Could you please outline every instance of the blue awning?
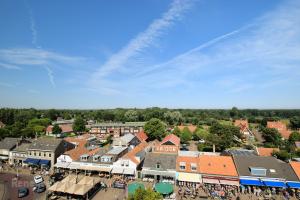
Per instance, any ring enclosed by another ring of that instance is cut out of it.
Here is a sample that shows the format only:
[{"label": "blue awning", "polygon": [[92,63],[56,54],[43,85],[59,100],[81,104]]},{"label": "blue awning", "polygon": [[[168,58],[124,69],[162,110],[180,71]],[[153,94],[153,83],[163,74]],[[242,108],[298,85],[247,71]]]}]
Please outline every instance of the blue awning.
[{"label": "blue awning", "polygon": [[250,179],[240,179],[240,184],[245,185],[250,185],[259,186],[263,186],[263,184],[260,180]]},{"label": "blue awning", "polygon": [[50,165],[50,160],[43,160],[41,159],[39,163],[41,165]]},{"label": "blue awning", "polygon": [[291,188],[298,188],[299,190],[300,186],[300,182],[287,182],[288,187]]},{"label": "blue awning", "polygon": [[22,162],[35,165],[38,165],[40,160],[38,159],[28,158]]},{"label": "blue awning", "polygon": [[277,187],[286,188],[287,187],[285,183],[280,181],[273,181],[269,180],[271,181],[263,181],[264,185],[270,187]]}]

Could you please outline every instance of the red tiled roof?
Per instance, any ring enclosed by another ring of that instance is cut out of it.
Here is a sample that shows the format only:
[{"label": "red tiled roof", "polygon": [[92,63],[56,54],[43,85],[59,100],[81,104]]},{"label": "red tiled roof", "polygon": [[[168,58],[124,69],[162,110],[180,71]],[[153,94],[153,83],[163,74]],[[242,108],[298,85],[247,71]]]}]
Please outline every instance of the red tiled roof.
[{"label": "red tiled roof", "polygon": [[200,169],[200,173],[207,174],[217,175],[232,176],[238,176],[238,174],[234,163],[232,157],[228,156],[214,156],[206,155],[202,155],[199,157]]},{"label": "red tiled roof", "polygon": [[147,134],[143,131],[140,131],[140,132],[136,134],[136,137],[141,141],[146,141],[148,138]]},{"label": "red tiled roof", "polygon": [[247,131],[247,130],[249,127],[248,120],[235,120],[234,125],[234,126],[239,127],[241,132]]},{"label": "red tiled roof", "polygon": [[170,142],[174,144],[175,146],[179,146],[180,144],[180,138],[173,134],[170,134],[168,135],[162,140],[161,145],[162,145],[169,141]]},{"label": "red tiled roof", "polygon": [[283,122],[279,121],[268,121],[267,124],[267,128],[274,128],[278,130],[278,131],[284,139],[288,139],[291,133],[291,131],[287,129],[286,123],[285,125]]},{"label": "red tiled roof", "polygon": [[296,174],[299,179],[300,179],[300,162],[296,162],[292,161],[291,163],[290,161],[290,164]]},{"label": "red tiled roof", "polygon": [[[176,160],[176,170],[178,171],[191,172],[195,172],[193,173],[199,172],[199,167],[200,163],[199,162],[199,157],[195,157],[183,156],[178,156]],[[192,163],[196,164],[197,168],[196,172],[191,170],[191,165]],[[183,162],[185,163],[185,170],[181,170],[180,167],[180,163]]]},{"label": "red tiled roof", "polygon": [[143,150],[144,149],[148,146],[148,143],[144,141],[143,141],[133,149],[124,155],[123,157],[126,158],[130,159],[130,160],[138,165],[141,161],[140,162],[137,158],[136,160],[136,154]]},{"label": "red tiled roof", "polygon": [[257,149],[258,155],[261,156],[272,156],[272,153],[275,151],[279,151],[279,149],[277,148],[266,148],[260,147],[258,148]]},{"label": "red tiled roof", "polygon": [[182,131],[183,131],[184,128],[187,127],[191,133],[194,133],[197,128],[197,126],[193,125],[189,125],[185,126],[183,125],[179,125],[181,126],[177,126],[181,132]]},{"label": "red tiled roof", "polygon": [[[66,133],[73,132],[73,129],[71,124],[63,124],[59,125],[60,129],[61,127],[62,133]],[[49,125],[46,130],[46,132],[52,132],[53,126],[54,125]]]}]

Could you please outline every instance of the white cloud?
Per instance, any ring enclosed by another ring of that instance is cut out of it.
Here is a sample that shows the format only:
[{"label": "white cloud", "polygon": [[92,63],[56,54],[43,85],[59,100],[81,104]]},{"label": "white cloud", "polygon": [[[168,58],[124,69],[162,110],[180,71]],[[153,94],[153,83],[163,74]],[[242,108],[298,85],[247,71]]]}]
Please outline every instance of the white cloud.
[{"label": "white cloud", "polygon": [[0,61],[0,67],[2,67],[6,69],[18,70],[22,69],[21,68],[15,65],[5,63],[1,63]]},{"label": "white cloud", "polygon": [[167,12],[164,13],[161,18],[155,20],[150,24],[146,30],[140,33],[134,38],[124,47],[118,52],[110,57],[99,69],[94,75],[93,73],[92,79],[93,85],[98,83],[104,78],[113,71],[124,69],[133,62],[139,62],[144,58],[137,58],[143,51],[149,47],[154,45],[155,41],[167,30],[177,21],[181,18],[184,12],[190,8],[192,4],[192,0],[174,0],[171,5]]}]

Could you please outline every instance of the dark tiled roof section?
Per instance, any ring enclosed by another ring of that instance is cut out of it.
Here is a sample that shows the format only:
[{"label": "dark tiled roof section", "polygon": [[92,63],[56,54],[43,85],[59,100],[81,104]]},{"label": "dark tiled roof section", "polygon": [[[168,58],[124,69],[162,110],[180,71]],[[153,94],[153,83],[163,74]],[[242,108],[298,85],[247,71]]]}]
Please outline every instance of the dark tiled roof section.
[{"label": "dark tiled roof section", "polygon": [[[148,153],[145,158],[144,165],[142,166],[149,168],[159,170],[165,170],[169,169],[174,170],[176,169],[176,155],[168,154],[149,153]],[[156,164],[159,163],[160,165],[160,169],[156,169]]]},{"label": "dark tiled roof section", "polygon": [[0,140],[0,149],[5,149],[12,150],[20,140],[19,138],[14,138],[6,137],[8,138],[4,138],[1,142]]},{"label": "dark tiled roof section", "polygon": [[[270,157],[250,156],[233,156],[234,161],[238,172],[239,176],[253,176],[250,171],[250,167],[258,167],[267,169],[267,173],[266,178],[281,178],[285,179],[289,181],[299,181],[296,175],[293,170],[289,164],[279,160],[274,157]],[[270,169],[274,169],[275,173],[270,172]]]},{"label": "dark tiled roof section", "polygon": [[51,151],[55,151],[56,149],[60,144],[63,140],[62,139],[50,138],[38,138],[37,140],[33,140],[30,146],[29,147],[29,151],[30,149],[34,150],[38,150]]}]

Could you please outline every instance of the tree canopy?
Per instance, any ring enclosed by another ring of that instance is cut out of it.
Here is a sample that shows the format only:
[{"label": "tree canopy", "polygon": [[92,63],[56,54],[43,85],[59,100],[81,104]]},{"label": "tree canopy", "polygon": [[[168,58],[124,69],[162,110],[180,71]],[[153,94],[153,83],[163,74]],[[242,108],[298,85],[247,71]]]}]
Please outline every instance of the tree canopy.
[{"label": "tree canopy", "polygon": [[263,127],[261,128],[262,136],[264,137],[266,145],[270,147],[277,147],[281,145],[282,143],[282,138],[280,134],[277,129],[271,128],[267,128]]},{"label": "tree canopy", "polygon": [[164,136],[165,138],[166,132],[166,127],[164,123],[159,119],[155,118],[151,118],[145,125],[144,128],[145,134],[146,132],[150,140],[154,140],[156,139],[161,140]]},{"label": "tree canopy", "polygon": [[160,194],[156,192],[149,188],[144,190],[145,189],[139,188],[138,188],[133,195],[129,195],[128,199],[126,200],[162,200],[163,198]]},{"label": "tree canopy", "polygon": [[82,132],[84,132],[86,128],[85,127],[85,121],[82,117],[78,117],[74,120],[73,127],[73,131],[77,133]]},{"label": "tree canopy", "polygon": [[52,129],[52,134],[57,135],[57,134],[61,134],[62,133],[62,129],[60,128],[58,124],[55,124]]}]

